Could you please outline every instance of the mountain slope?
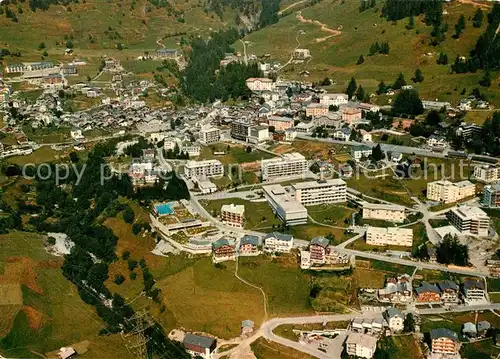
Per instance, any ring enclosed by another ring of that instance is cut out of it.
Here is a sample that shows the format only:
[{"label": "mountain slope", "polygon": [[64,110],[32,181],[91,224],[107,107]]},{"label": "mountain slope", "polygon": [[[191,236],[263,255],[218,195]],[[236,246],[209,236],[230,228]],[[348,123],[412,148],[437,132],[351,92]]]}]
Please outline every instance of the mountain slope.
[{"label": "mountain slope", "polygon": [[[445,40],[438,46],[430,45],[432,28],[423,22],[423,16],[415,18],[415,28],[408,31],[409,17],[392,23],[381,16],[383,2],[378,1],[376,6],[363,12],[359,13],[359,2],[325,0],[317,4],[280,19],[279,23],[252,33],[244,39],[248,42],[247,52],[259,55],[270,54],[272,59],[277,59],[283,64],[287,62],[296,47],[307,48],[311,51],[312,59],[303,64],[290,64],[281,71],[284,75],[290,77],[299,77],[300,72],[304,70],[311,72],[309,80],[316,81],[328,76],[337,82],[333,90],[343,90],[352,76],[369,91],[375,91],[379,81],[384,80],[386,84],[392,83],[400,72],[404,73],[407,83],[411,83],[411,79],[416,69],[421,68],[425,80],[420,84],[414,84],[425,98],[457,101],[463,88],[469,92],[475,87],[480,87],[477,83],[482,76],[482,71],[472,74],[449,75],[450,70],[449,66],[437,65],[436,61],[440,52],[446,53],[451,64],[457,55],[468,56],[480,35],[486,28],[486,19],[480,28],[473,27],[472,18],[476,10],[476,6],[456,2],[444,4],[443,19],[449,28]],[[370,46],[376,42],[389,42],[390,54],[368,56]],[[466,28],[459,39],[452,38],[455,24],[463,13],[466,20]],[[491,101],[498,102],[499,98],[495,91],[498,87],[497,77],[490,88],[485,91]],[[365,63],[356,66],[360,54],[364,56]],[[234,43],[237,49],[242,51],[242,44]],[[341,34],[335,35],[331,30],[340,30]]]}]

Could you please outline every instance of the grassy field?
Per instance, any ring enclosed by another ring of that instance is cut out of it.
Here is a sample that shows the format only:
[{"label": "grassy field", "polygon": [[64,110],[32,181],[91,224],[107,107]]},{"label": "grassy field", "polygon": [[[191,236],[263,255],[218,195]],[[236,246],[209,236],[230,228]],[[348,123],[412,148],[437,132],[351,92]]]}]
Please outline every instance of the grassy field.
[{"label": "grassy field", "polygon": [[[170,276],[157,282],[163,293],[163,303],[176,319],[178,326],[191,330],[204,331],[223,338],[231,338],[239,335],[241,320],[252,319],[258,327],[261,323],[264,315],[262,297],[259,291],[239,281],[234,275],[234,262],[223,263],[225,268],[215,268],[208,257],[198,261],[192,266],[179,273]],[[164,318],[158,318],[162,324]]]},{"label": "grassy field", "polygon": [[389,356],[389,358],[408,359],[423,359],[424,356],[420,348],[418,340],[412,335],[404,335],[402,336],[397,336],[387,337],[383,339],[379,344],[379,346],[383,347]]},{"label": "grassy field", "polygon": [[294,237],[305,240],[310,240],[317,236],[323,236],[332,235],[336,238],[331,244],[339,244],[345,241],[353,236],[352,234],[345,234],[345,230],[337,228],[332,228],[315,224],[309,223],[311,224],[294,226],[290,227],[287,233],[292,234]]},{"label": "grassy field", "polygon": [[[223,143],[219,143],[207,147],[203,147],[197,160],[217,159],[225,165],[231,164],[234,165],[252,162],[259,161],[263,159],[273,158],[274,156],[266,152],[255,150],[249,153],[246,151],[246,147],[232,144],[230,145]],[[220,152],[225,152],[225,155],[214,155],[213,152]],[[229,151],[227,150],[229,145]]]},{"label": "grassy field", "polygon": [[[325,39],[330,33],[321,30],[321,25],[300,22],[295,13],[280,19],[279,23],[250,34],[245,38],[247,42],[247,51],[260,55],[269,54],[272,58],[284,63],[289,59],[295,47],[308,48],[311,52],[312,59],[304,64],[289,65],[284,71],[288,77],[299,77],[299,73],[304,70],[312,72],[309,79],[313,81],[329,77],[333,80],[332,91],[341,91],[345,89],[349,80],[352,76],[369,92],[375,91],[379,81],[384,80],[386,84],[394,81],[399,72],[403,72],[408,83],[417,67],[421,69],[425,79],[421,84],[413,84],[427,100],[437,98],[455,103],[459,100],[461,91],[464,87],[470,92],[474,87],[478,87],[477,81],[482,77],[482,71],[474,74],[449,75],[449,67],[436,64],[436,58],[439,52],[445,52],[452,61],[457,55],[467,55],[486,25],[479,29],[473,28],[471,20],[467,20],[466,29],[458,41],[452,38],[453,27],[461,13],[468,19],[474,14],[475,7],[455,2],[445,5],[446,14],[443,19],[451,26],[444,42],[435,47],[430,45],[430,33],[432,28],[425,25],[422,18],[416,18],[414,30],[406,30],[408,18],[393,23],[379,17],[383,3],[379,2],[375,8],[359,13],[359,1],[322,1],[300,12],[305,19],[316,20],[333,30],[341,28],[341,34]],[[376,41],[390,43],[390,55],[368,56],[369,46]],[[498,105],[500,99],[494,85],[487,91],[488,98]],[[359,55],[364,55],[365,61],[362,65],[355,65]],[[240,51],[243,45],[236,43],[235,47]]]},{"label": "grassy field", "polygon": [[268,309],[271,315],[278,316],[294,315],[304,313],[312,313],[312,309],[309,304],[309,280],[307,276],[303,274],[298,267],[296,258],[292,256],[280,256],[277,260],[273,260],[267,257],[249,258],[241,258],[238,272],[241,277],[253,284],[262,287],[268,298]]},{"label": "grassy field", "polygon": [[258,340],[251,344],[251,348],[254,354],[257,359],[313,359],[313,357],[309,355],[291,348],[269,341],[263,338],[259,338]]},{"label": "grassy field", "polygon": [[347,227],[348,225],[344,223],[345,218],[351,221],[352,215],[355,211],[355,209],[339,205],[333,205],[323,204],[325,205],[311,206],[307,208],[309,216],[316,221],[325,224],[333,226]]},{"label": "grassy field", "polygon": [[59,157],[59,153],[47,146],[39,148],[29,155],[9,157],[7,160],[8,162],[22,166],[28,164],[35,164],[50,163],[55,162]]},{"label": "grassy field", "polygon": [[[12,296],[19,296],[18,288],[22,288],[22,307],[13,318],[5,320],[11,323],[7,336],[3,331],[0,343],[0,352],[6,357],[34,357],[38,353],[45,353],[84,340],[89,340],[91,344],[85,357],[96,358],[131,357],[119,336],[99,337],[98,332],[103,326],[93,307],[86,304],[81,300],[74,286],[62,276],[60,269],[63,259],[50,256],[43,248],[42,237],[35,234],[19,232],[15,232],[0,236],[0,244],[2,248],[0,252],[0,286],[11,284],[11,289],[6,296],[2,296],[2,302],[12,300]],[[3,305],[0,305],[4,314]],[[113,346],[113,350],[108,349]]]},{"label": "grassy field", "polygon": [[281,224],[281,221],[275,217],[270,206],[267,202],[252,202],[237,198],[232,198],[230,199],[214,200],[210,201],[206,200],[199,201],[209,213],[219,215],[221,207],[226,204],[245,205],[245,229],[261,230],[269,232],[273,230],[273,225],[277,226]]}]

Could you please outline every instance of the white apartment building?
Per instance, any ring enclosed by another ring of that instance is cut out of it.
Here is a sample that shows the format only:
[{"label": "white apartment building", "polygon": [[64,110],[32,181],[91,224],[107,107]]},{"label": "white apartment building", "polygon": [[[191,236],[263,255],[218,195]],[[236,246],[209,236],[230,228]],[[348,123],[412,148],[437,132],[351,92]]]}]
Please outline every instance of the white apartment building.
[{"label": "white apartment building", "polygon": [[463,286],[463,291],[466,303],[471,303],[484,302],[486,299],[485,286],[483,280],[465,280]]},{"label": "white apartment building", "polygon": [[190,179],[194,177],[200,178],[219,177],[223,176],[224,172],[223,166],[221,162],[217,160],[207,160],[203,161],[188,161],[184,168],[184,174],[186,178]]},{"label": "white apartment building", "polygon": [[229,204],[221,206],[221,219],[222,223],[226,224],[226,225],[238,228],[243,228],[244,224],[245,216],[245,205],[239,205]]},{"label": "white apartment building", "polygon": [[269,130],[267,126],[253,126],[248,129],[248,133],[247,142],[255,144],[258,144],[266,141],[269,140]]},{"label": "white apartment building", "polygon": [[214,128],[208,128],[200,130],[199,136],[200,140],[202,143],[207,145],[215,143],[220,141],[221,136],[220,133],[220,129],[218,128],[212,127]]},{"label": "white apartment building", "polygon": [[280,158],[266,159],[261,161],[261,170],[262,180],[265,181],[271,180],[276,178],[292,176],[304,176],[307,172],[307,162],[305,158],[302,154],[297,152],[293,153],[285,154]]},{"label": "white apartment building", "polygon": [[348,355],[367,359],[371,359],[373,357],[377,347],[377,338],[369,335],[360,333],[353,332],[349,334],[349,335],[346,341],[346,350]]},{"label": "white apartment building", "polygon": [[274,213],[287,225],[298,225],[307,223],[307,209],[299,202],[295,199],[292,198],[282,186],[277,184],[278,185],[272,185],[264,186],[263,189],[265,195]]},{"label": "white apartment building", "polygon": [[200,155],[201,150],[201,146],[197,144],[191,144],[193,143],[189,144],[183,145],[181,150],[182,152],[186,152],[189,156],[190,157],[195,157]]},{"label": "white apartment building", "polygon": [[371,227],[371,226],[367,228],[366,235],[366,243],[370,245],[382,246],[389,245],[406,246],[411,247],[413,242],[413,230],[409,228],[405,228],[389,227],[385,228],[381,227]]},{"label": "white apartment building", "polygon": [[474,167],[474,177],[479,181],[487,183],[491,183],[493,182],[500,181],[500,167],[491,166],[487,165],[483,165],[479,166]]},{"label": "white apartment building", "polygon": [[268,78],[250,78],[246,80],[246,84],[248,88],[252,91],[272,91],[274,88],[274,84],[272,80]]},{"label": "white apartment building", "polygon": [[328,180],[324,180],[305,182],[297,183],[291,186],[295,192],[295,199],[303,205],[305,206],[312,205],[317,205],[327,203],[331,203],[346,202],[347,198],[347,189],[346,182],[341,179],[332,179]]},{"label": "white apartment building", "polygon": [[467,180],[454,183],[446,180],[440,180],[436,181],[427,183],[427,198],[430,200],[438,201],[446,203],[451,203],[456,202],[462,199],[475,195],[475,184],[474,184]]},{"label": "white apartment building", "polygon": [[264,252],[271,253],[277,253],[275,252],[284,253],[288,253],[293,247],[293,236],[275,232],[269,234],[263,239],[264,245]]},{"label": "white apartment building", "polygon": [[382,220],[391,222],[400,223],[404,222],[406,218],[406,211],[404,206],[384,204],[379,204],[364,202],[362,209],[362,218],[367,219]]},{"label": "white apartment building", "polygon": [[446,214],[448,219],[453,226],[459,231],[463,234],[472,234],[480,236],[488,236],[489,228],[489,217],[484,211],[477,207],[465,206],[458,206],[453,208]]},{"label": "white apartment building", "polygon": [[334,106],[338,106],[349,103],[348,102],[348,95],[346,94],[335,93],[329,94],[328,93],[320,95],[320,104],[323,104],[329,106],[333,105]]}]

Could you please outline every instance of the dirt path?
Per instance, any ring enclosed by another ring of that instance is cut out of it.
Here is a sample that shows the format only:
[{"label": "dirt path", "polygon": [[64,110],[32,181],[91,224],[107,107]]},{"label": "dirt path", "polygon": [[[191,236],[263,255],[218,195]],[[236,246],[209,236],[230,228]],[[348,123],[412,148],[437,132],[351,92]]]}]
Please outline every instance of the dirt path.
[{"label": "dirt path", "polygon": [[285,12],[290,9],[294,7],[307,1],[309,0],[301,0],[299,1],[298,1],[290,5],[282,10],[279,11],[278,14],[280,16]]},{"label": "dirt path", "polygon": [[476,0],[457,0],[457,2],[465,4],[468,4],[476,7],[480,7],[483,9],[490,9],[494,6],[488,3],[475,1]]},{"label": "dirt path", "polygon": [[341,35],[343,33],[339,30],[333,29],[328,27],[326,24],[322,23],[317,20],[307,19],[303,17],[300,11],[298,11],[296,17],[300,22],[305,23],[313,24],[319,26],[321,31],[331,34],[325,37],[317,38],[312,41],[315,43],[323,42],[325,41],[332,37]]}]

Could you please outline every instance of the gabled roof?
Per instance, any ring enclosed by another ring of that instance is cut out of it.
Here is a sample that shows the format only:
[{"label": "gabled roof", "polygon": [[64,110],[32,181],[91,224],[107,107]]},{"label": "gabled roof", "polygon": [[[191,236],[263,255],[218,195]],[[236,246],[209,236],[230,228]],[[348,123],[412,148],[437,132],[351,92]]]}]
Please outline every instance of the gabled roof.
[{"label": "gabled roof", "polygon": [[442,290],[440,291],[451,290],[458,291],[458,286],[455,282],[447,280],[443,280],[443,281],[438,282],[438,287]]},{"label": "gabled roof", "polygon": [[473,323],[469,322],[467,322],[463,324],[463,327],[462,332],[465,333],[475,333],[477,332],[476,327]]},{"label": "gabled roof", "polygon": [[320,246],[324,248],[328,247],[329,243],[329,241],[327,238],[320,236],[313,238],[310,243],[312,245],[316,245]]},{"label": "gabled roof", "polygon": [[191,345],[198,346],[204,348],[209,348],[214,344],[215,340],[214,338],[213,338],[189,333],[185,335],[183,342],[184,345],[188,344]]},{"label": "gabled roof", "polygon": [[433,329],[430,331],[430,335],[431,339],[444,338],[442,337],[448,338],[456,342],[458,342],[458,334],[446,328],[435,328],[437,329]]},{"label": "gabled roof", "polygon": [[231,246],[228,239],[226,238],[220,238],[220,239],[212,243],[212,249],[217,249],[221,247],[226,245],[230,245]]},{"label": "gabled roof", "polygon": [[465,280],[464,283],[464,289],[480,289],[484,290],[485,288],[484,282],[479,280]]},{"label": "gabled roof", "polygon": [[405,317],[400,310],[394,307],[389,307],[386,312],[388,318],[398,317],[404,319]]},{"label": "gabled roof", "polygon": [[477,323],[477,331],[482,331],[487,330],[491,328],[491,324],[487,321],[481,321]]},{"label": "gabled roof", "polygon": [[291,241],[293,238],[293,236],[277,232],[273,232],[265,236],[264,240],[266,240],[270,238],[275,238],[281,241]]},{"label": "gabled roof", "polygon": [[241,238],[240,242],[240,246],[242,246],[248,244],[259,246],[260,244],[260,242],[259,237],[250,235],[245,235]]},{"label": "gabled roof", "polygon": [[440,292],[439,288],[435,285],[424,281],[425,282],[422,282],[420,287],[416,288],[415,290],[417,293],[419,295],[426,292],[432,292],[440,294]]}]

